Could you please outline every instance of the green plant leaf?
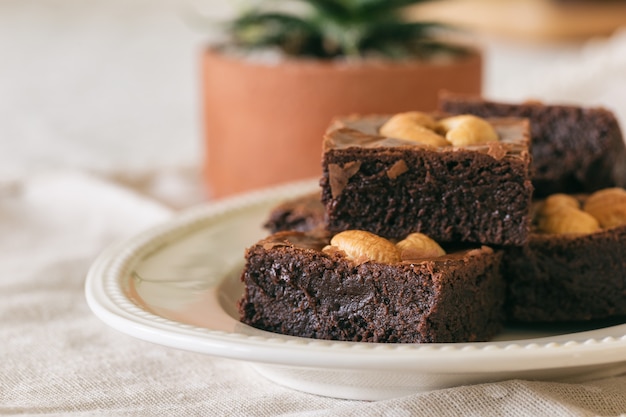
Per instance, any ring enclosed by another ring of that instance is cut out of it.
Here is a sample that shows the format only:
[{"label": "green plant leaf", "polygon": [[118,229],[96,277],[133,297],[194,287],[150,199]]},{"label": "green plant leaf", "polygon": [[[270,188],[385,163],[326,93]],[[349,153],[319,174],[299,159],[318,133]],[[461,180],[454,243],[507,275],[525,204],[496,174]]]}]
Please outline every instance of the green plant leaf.
[{"label": "green plant leaf", "polygon": [[319,14],[322,15],[332,17],[335,19],[344,19],[348,18],[351,14],[350,8],[345,5],[345,1],[329,0],[297,0],[309,6]]},{"label": "green plant leaf", "polygon": [[395,10],[406,7],[415,5],[421,3],[428,2],[432,2],[435,0],[352,0],[355,2],[359,3],[359,8],[364,11],[370,12],[377,12]]},{"label": "green plant leaf", "polygon": [[280,47],[285,52],[292,55],[300,54],[305,48],[312,48],[312,45],[304,46],[311,42],[311,39],[317,37],[316,28],[307,21],[297,16],[279,13],[269,12],[267,13],[248,13],[243,15],[232,21],[230,30],[234,44],[245,46],[249,48],[258,48],[272,46]]},{"label": "green plant leaf", "polygon": [[441,29],[447,26],[434,22],[412,22],[399,24],[395,23],[382,22],[382,23],[372,26],[369,36],[375,38],[405,40],[412,40],[418,38],[430,38],[434,29]]}]

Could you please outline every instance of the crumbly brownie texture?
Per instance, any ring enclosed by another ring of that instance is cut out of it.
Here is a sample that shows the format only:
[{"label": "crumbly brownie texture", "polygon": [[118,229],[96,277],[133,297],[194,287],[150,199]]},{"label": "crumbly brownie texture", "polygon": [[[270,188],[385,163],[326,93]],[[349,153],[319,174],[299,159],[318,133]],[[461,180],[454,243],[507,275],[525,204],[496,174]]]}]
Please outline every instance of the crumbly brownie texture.
[{"label": "crumbly brownie texture", "polygon": [[271,233],[288,230],[301,231],[308,231],[325,227],[325,212],[324,207],[321,202],[321,196],[319,191],[308,194],[284,201],[272,209],[268,218],[263,226]]},{"label": "crumbly brownie texture", "polygon": [[477,146],[438,148],[418,145],[414,142],[380,136],[378,130],[390,116],[349,117],[335,121],[324,137],[323,148],[322,201],[326,208],[328,228],[332,232],[350,229],[363,229],[388,238],[399,238],[413,232],[423,232],[439,242],[476,242],[489,245],[524,245],[529,231],[532,185],[530,179],[529,126],[525,119],[506,119],[490,120],[501,141]]},{"label": "crumbly brownie texture", "polygon": [[507,299],[507,315],[510,320],[524,322],[555,322],[582,321],[626,315],[626,226],[583,236],[552,235],[532,234],[526,247],[518,248],[507,248],[502,272],[508,282]]},{"label": "crumbly brownie texture", "polygon": [[535,188],[535,197],[541,198],[554,193],[588,193],[603,188],[617,186],[626,186],[626,149],[618,123],[613,113],[603,108],[587,108],[563,105],[548,105],[537,102],[529,102],[517,104],[483,100],[481,97],[445,93],[440,96],[440,109],[451,114],[463,114],[468,113],[483,117],[527,117],[531,122],[533,181]]},{"label": "crumbly brownie texture", "polygon": [[246,251],[246,266],[241,277],[246,291],[238,306],[242,322],[264,330],[293,336],[346,341],[415,343],[436,342],[464,342],[488,340],[500,330],[503,317],[504,284],[499,271],[502,253],[486,247],[461,251],[435,258],[386,264],[374,262],[357,263],[346,258],[340,251],[327,253],[321,250],[329,243],[329,237],[322,234],[306,234],[299,232],[279,232],[257,243]]},{"label": "crumbly brownie texture", "polygon": [[[530,235],[528,244],[523,247],[507,248],[503,261],[503,274],[507,282],[507,299],[506,304],[507,316],[509,320],[521,322],[565,322],[603,319],[626,315],[626,225],[606,229],[591,227],[592,233],[542,233],[539,228]],[[556,224],[562,227],[572,223],[573,218],[568,220],[562,217]],[[606,205],[607,212],[614,219],[616,206]],[[579,229],[584,220],[576,219],[572,227]],[[536,206],[540,208],[544,201],[537,201]],[[584,202],[585,196],[576,196]],[[598,216],[602,225],[602,216]]]}]

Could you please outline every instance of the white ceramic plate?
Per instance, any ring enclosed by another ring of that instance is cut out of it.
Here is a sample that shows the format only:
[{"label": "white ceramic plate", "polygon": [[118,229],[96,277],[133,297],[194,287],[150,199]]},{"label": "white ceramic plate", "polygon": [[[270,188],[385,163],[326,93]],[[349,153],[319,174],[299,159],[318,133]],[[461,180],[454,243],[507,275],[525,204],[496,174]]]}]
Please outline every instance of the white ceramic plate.
[{"label": "white ceramic plate", "polygon": [[302,391],[342,398],[376,400],[447,387],[515,378],[577,381],[626,373],[626,324],[560,328],[508,328],[493,341],[485,343],[438,344],[379,344],[325,341],[286,336],[260,331],[237,321],[236,302],[243,292],[239,279],[245,248],[266,235],[262,225],[272,207],[286,198],[315,190],[318,183],[309,181],[249,194],[190,210],[172,220],[105,251],[92,265],[86,281],[86,296],[89,306],[98,317],[113,328],[135,337],[166,346],[222,357],[248,361],[263,375],[273,381]]}]

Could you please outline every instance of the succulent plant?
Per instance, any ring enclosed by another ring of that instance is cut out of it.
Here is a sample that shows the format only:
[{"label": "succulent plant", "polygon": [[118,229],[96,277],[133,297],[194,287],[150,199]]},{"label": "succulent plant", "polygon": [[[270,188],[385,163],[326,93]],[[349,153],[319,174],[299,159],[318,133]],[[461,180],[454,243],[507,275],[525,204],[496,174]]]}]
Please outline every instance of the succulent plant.
[{"label": "succulent plant", "polygon": [[244,50],[251,50],[267,48],[277,48],[288,56],[312,57],[326,59],[341,57],[356,59],[373,56],[395,59],[402,59],[428,56],[443,50],[459,53],[464,49],[438,40],[433,35],[433,30],[443,27],[440,23],[408,21],[404,12],[406,7],[420,3],[426,0],[291,0],[289,1],[266,1],[244,11],[226,24],[226,31],[230,37],[229,43]]}]

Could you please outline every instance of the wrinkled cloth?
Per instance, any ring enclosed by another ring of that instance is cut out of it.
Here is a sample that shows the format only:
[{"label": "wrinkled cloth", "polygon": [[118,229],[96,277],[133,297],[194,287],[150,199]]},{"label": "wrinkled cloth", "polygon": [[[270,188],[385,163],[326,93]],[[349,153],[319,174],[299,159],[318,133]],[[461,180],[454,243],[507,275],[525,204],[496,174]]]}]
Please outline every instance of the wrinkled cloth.
[{"label": "wrinkled cloth", "polygon": [[0,377],[0,415],[61,415],[148,416],[199,415],[232,416],[456,416],[460,415],[501,416],[585,416],[626,414],[626,376],[575,384],[515,380],[439,390],[378,402],[352,401],[316,396],[271,383],[255,372],[247,363],[173,349],[136,339],[107,326],[90,311],[84,296],[85,276],[92,262],[105,248],[176,216],[175,211],[134,191],[103,179],[77,172],[55,172],[17,180],[0,185]]}]

